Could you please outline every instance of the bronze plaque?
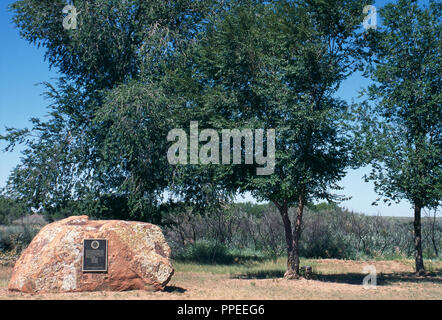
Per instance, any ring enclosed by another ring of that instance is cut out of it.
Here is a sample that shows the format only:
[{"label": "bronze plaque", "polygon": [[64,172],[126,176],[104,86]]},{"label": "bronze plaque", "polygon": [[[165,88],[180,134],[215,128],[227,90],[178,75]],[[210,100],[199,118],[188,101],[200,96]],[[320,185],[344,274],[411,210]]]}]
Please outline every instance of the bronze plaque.
[{"label": "bronze plaque", "polygon": [[83,257],[82,272],[107,272],[108,266],[108,251],[108,244],[107,239],[83,239]]}]

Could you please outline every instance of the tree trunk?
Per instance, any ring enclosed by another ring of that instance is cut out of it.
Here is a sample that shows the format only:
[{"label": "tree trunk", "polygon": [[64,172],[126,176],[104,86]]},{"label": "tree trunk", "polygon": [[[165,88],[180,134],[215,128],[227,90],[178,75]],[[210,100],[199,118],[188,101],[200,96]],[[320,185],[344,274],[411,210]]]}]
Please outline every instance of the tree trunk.
[{"label": "tree trunk", "polygon": [[414,234],[415,254],[416,274],[421,275],[425,274],[425,270],[423,260],[422,247],[421,224],[421,209],[420,205],[415,203],[414,208]]},{"label": "tree trunk", "polygon": [[287,262],[287,270],[284,276],[287,279],[298,279],[300,276],[300,269],[299,246],[299,241],[301,233],[302,221],[303,212],[305,204],[305,196],[303,191],[299,198],[296,221],[293,229],[291,223],[288,213],[288,206],[286,201],[281,205],[275,202],[274,203],[278,208],[281,215],[283,221],[287,246],[287,253],[288,257]]},{"label": "tree trunk", "polygon": [[284,276],[286,279],[290,275],[296,274],[296,268],[294,250],[293,251],[294,245],[291,222],[288,213],[288,208],[287,201],[284,201],[283,204],[279,204],[274,201],[274,202],[278,209],[281,215],[284,227],[287,247],[287,271]]},{"label": "tree trunk", "polygon": [[300,267],[299,246],[299,242],[301,234],[302,226],[302,220],[305,203],[305,197],[304,190],[302,190],[298,200],[297,214],[295,224],[293,231],[293,253],[294,259],[293,257],[294,263],[294,274],[288,275],[288,279],[291,276],[295,278],[298,278],[300,274],[299,271]]}]

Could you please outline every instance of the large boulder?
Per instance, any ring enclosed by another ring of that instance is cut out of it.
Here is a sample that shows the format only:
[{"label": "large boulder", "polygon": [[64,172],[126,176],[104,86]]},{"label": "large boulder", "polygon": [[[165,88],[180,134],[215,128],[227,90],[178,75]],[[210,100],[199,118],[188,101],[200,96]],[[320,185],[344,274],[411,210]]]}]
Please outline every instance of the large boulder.
[{"label": "large boulder", "polygon": [[[148,223],[113,220],[89,220],[87,216],[74,216],[44,226],[16,262],[8,288],[9,290],[31,293],[58,292],[99,291],[105,290],[118,291],[137,289],[148,290],[163,290],[170,279],[174,271],[170,261],[170,249],[159,227]],[[83,239],[108,239],[108,253],[107,272],[95,272],[91,273],[82,271],[83,255]]]}]

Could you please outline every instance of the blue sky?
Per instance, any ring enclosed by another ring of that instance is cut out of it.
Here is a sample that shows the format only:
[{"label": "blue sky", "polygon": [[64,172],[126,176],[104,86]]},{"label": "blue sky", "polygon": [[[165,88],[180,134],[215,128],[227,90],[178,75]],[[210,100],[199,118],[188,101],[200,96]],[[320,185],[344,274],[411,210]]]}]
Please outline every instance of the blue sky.
[{"label": "blue sky", "polygon": [[[20,38],[18,31],[11,22],[12,14],[7,10],[7,6],[14,1],[9,0],[0,2],[0,38],[2,45],[0,52],[0,134],[5,134],[5,126],[20,128],[29,126],[29,120],[32,116],[41,118],[45,116],[49,102],[42,97],[44,87],[36,85],[44,81],[55,82],[53,78],[57,77],[57,70],[49,70],[48,62],[44,60],[44,49],[39,49]],[[371,203],[378,197],[373,190],[373,184],[364,182],[361,177],[368,172],[368,168],[362,168],[349,171],[346,177],[340,183],[345,189],[338,193],[351,196],[351,200],[342,203],[341,205],[355,211],[371,215],[400,216],[411,216],[412,212],[409,203],[405,202],[389,206],[382,204],[373,207]],[[10,172],[20,161],[20,147],[12,152],[6,153],[0,151],[0,188],[6,186],[7,178]],[[356,98],[360,89],[368,84],[368,80],[356,74],[347,79],[342,85],[339,91],[339,96],[350,102],[352,98]],[[376,1],[376,7],[381,7],[386,1]],[[248,194],[243,201],[254,201]],[[6,146],[0,141],[0,150]]]}]

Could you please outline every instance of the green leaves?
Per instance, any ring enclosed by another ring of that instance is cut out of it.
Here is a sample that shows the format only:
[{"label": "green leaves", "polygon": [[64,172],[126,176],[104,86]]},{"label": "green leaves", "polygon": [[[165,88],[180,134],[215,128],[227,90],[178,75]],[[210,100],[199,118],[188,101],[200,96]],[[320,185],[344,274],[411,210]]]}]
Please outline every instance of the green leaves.
[{"label": "green leaves", "polygon": [[285,201],[292,205],[298,200],[301,190],[308,189],[308,198],[334,199],[329,191],[344,174],[350,163],[349,153],[350,145],[344,123],[348,117],[346,104],[333,96],[342,80],[359,66],[358,59],[363,56],[362,46],[358,43],[360,35],[356,31],[362,20],[362,1],[337,1],[331,6],[327,2],[279,1],[273,4],[247,1],[232,7],[210,27],[195,53],[195,80],[200,86],[200,93],[195,98],[201,112],[197,114],[207,120],[210,125],[217,128],[233,127],[276,128],[276,165],[275,174],[264,177],[255,176],[249,166],[241,165],[226,169],[220,168],[224,177],[235,190],[250,191],[258,199]]},{"label": "green leaves", "polygon": [[441,37],[440,4],[432,3],[426,9],[414,2],[400,1],[396,4],[389,4],[380,11],[384,21],[384,27],[375,35],[377,41],[370,44],[378,62],[369,69],[369,74],[375,83],[368,88],[368,97],[373,103],[364,104],[365,110],[360,110],[360,119],[363,124],[363,136],[369,156],[367,162],[373,163],[373,170],[368,179],[375,182],[376,191],[388,200],[406,199],[415,205],[423,207],[437,207],[442,201],[441,176],[442,163],[441,134],[442,112],[441,105]]},{"label": "green leaves", "polygon": [[27,202],[28,206],[53,211],[69,208],[78,213],[111,215],[120,210],[133,219],[159,221],[157,213],[162,211],[161,198],[171,179],[172,169],[167,163],[167,134],[173,119],[179,124],[182,113],[177,108],[186,104],[173,86],[181,80],[170,77],[186,66],[184,53],[191,45],[202,26],[202,20],[214,7],[212,1],[179,0],[175,1],[124,1],[104,0],[94,1],[78,0],[73,4],[78,12],[76,29],[64,30],[63,25],[65,1],[20,0],[11,5],[15,23],[24,39],[46,49],[46,56],[51,67],[56,67],[62,76],[56,85],[47,84],[47,96],[51,102],[47,121],[35,120],[32,128],[23,130],[10,129],[4,138],[12,149],[17,143],[24,143],[26,148],[22,162],[11,174],[7,192]]},{"label": "green leaves", "polygon": [[[33,119],[32,129],[9,129],[1,138],[9,143],[8,151],[19,143],[27,144],[22,163],[11,174],[8,192],[36,207],[53,208],[65,207],[76,201],[82,202],[81,210],[102,207],[101,213],[110,215],[121,209],[136,219],[157,219],[165,192],[182,201],[202,205],[228,199],[237,192],[250,191],[257,198],[294,204],[305,189],[308,199],[339,199],[332,192],[348,167],[370,162],[375,170],[369,178],[377,181],[376,189],[394,200],[403,197],[433,205],[439,203],[441,191],[440,172],[441,146],[440,5],[433,3],[428,11],[404,1],[381,10],[386,28],[378,32],[362,32],[363,8],[367,2],[356,0],[312,1],[250,1],[228,2],[180,0],[176,1],[116,1],[112,0],[74,1],[78,14],[77,29],[65,30],[62,26],[64,1],[20,0],[10,6],[15,13],[14,21],[25,39],[46,49],[46,56],[51,66],[58,68],[62,76],[56,85],[47,84],[47,97],[51,100],[48,121]],[[256,165],[170,166],[167,161],[167,132],[173,128],[186,128],[190,121],[198,121],[201,128],[229,128],[276,129],[276,167],[273,176],[256,176]],[[360,106],[356,119],[350,114],[347,104],[334,96],[341,82],[361,66],[373,53],[373,63],[366,71],[376,82],[366,90],[372,102]],[[360,131],[349,133],[350,121],[357,121]]]}]

